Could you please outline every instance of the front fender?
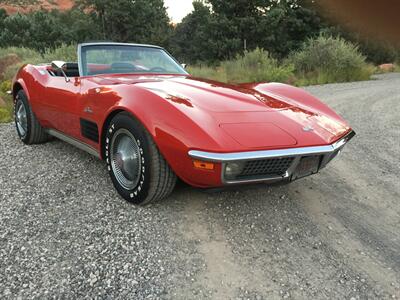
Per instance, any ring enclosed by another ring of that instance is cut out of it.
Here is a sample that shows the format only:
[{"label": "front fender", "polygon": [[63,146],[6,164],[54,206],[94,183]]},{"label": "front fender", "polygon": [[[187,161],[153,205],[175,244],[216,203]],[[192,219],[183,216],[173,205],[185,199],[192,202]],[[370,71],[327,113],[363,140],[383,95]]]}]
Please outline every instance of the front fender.
[{"label": "front fender", "polygon": [[[221,185],[221,173],[220,166],[216,165],[216,169],[212,172],[198,171],[194,170],[192,160],[188,154],[189,150],[196,149],[215,149],[215,151],[221,150],[221,145],[227,137],[225,136],[218,136],[218,125],[212,120],[211,116],[197,108],[177,99],[166,99],[148,90],[133,86],[126,86],[114,89],[109,95],[120,99],[107,111],[107,117],[103,122],[103,127],[100,132],[104,132],[107,122],[116,112],[125,111],[129,113],[141,123],[151,135],[158,148],[173,170],[181,179],[194,186],[207,187],[202,184],[207,181],[211,186],[217,186]],[[209,134],[210,129],[216,132],[215,137]]]},{"label": "front fender", "polygon": [[315,111],[319,111],[321,114],[326,115],[340,122],[341,123],[346,124],[346,122],[329,107],[317,98],[309,93],[305,90],[300,88],[285,84],[279,83],[262,83],[258,84],[254,84],[251,88],[261,93],[265,94],[269,94],[274,97],[281,97],[285,102],[292,103],[307,110]]}]

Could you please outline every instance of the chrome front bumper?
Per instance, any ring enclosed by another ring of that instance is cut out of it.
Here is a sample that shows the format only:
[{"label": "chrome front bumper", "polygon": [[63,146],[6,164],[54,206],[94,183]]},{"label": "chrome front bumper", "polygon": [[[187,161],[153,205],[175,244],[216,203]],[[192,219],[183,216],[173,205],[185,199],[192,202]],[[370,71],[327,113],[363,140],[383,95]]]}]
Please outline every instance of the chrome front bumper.
[{"label": "chrome front bumper", "polygon": [[[257,182],[273,182],[283,180],[295,180],[303,176],[299,176],[297,171],[300,163],[304,158],[311,157],[319,158],[319,164],[315,171],[306,176],[316,173],[323,168],[340,153],[344,146],[356,135],[353,130],[344,137],[338,141],[330,145],[325,146],[307,147],[286,149],[231,153],[213,153],[193,150],[188,152],[190,157],[197,160],[215,162],[222,164],[222,182],[225,184],[237,184]],[[259,174],[256,176],[248,176],[247,178],[227,179],[225,175],[226,165],[232,162],[242,162],[265,161],[267,160],[289,158],[293,158],[293,161],[287,170],[281,174]]]}]

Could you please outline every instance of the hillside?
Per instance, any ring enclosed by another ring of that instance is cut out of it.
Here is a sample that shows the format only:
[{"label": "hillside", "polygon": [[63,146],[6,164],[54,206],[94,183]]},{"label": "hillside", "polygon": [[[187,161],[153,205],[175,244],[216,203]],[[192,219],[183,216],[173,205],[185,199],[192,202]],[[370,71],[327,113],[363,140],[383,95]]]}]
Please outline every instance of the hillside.
[{"label": "hillside", "polygon": [[72,8],[75,2],[74,0],[0,0],[0,7],[6,10],[8,14],[13,14],[19,12],[24,13],[42,8],[49,10],[54,9],[63,10],[67,10]]}]

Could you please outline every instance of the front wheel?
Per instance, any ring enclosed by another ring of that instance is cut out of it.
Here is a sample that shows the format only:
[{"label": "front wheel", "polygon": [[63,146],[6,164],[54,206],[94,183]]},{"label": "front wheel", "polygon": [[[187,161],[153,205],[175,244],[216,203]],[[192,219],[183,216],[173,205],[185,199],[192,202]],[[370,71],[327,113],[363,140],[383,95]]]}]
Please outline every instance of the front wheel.
[{"label": "front wheel", "polygon": [[176,177],[172,170],[159,151],[152,138],[142,125],[128,113],[120,113],[112,119],[107,131],[105,143],[105,152],[107,165],[110,176],[115,187],[121,196],[128,201],[138,205],[144,205],[167,197],[172,191],[176,183]]}]

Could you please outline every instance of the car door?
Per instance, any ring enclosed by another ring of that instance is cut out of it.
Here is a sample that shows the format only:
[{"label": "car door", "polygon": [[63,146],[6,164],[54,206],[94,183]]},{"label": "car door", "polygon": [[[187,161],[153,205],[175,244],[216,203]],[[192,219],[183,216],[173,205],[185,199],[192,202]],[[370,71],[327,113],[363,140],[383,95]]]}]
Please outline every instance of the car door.
[{"label": "car door", "polygon": [[80,117],[80,128],[81,132],[80,135],[83,142],[99,149],[100,145],[101,131],[103,124],[105,118],[109,112],[110,108],[120,101],[121,97],[116,93],[112,87],[114,82],[98,76],[88,76],[80,78],[80,88],[81,94],[78,101],[78,110]]},{"label": "car door", "polygon": [[71,78],[68,82],[64,77],[52,76],[49,80],[45,89],[46,105],[45,111],[43,112],[45,118],[54,129],[71,137],[78,138],[80,137],[80,126],[78,106],[78,101],[80,93],[80,89],[79,78]]}]

